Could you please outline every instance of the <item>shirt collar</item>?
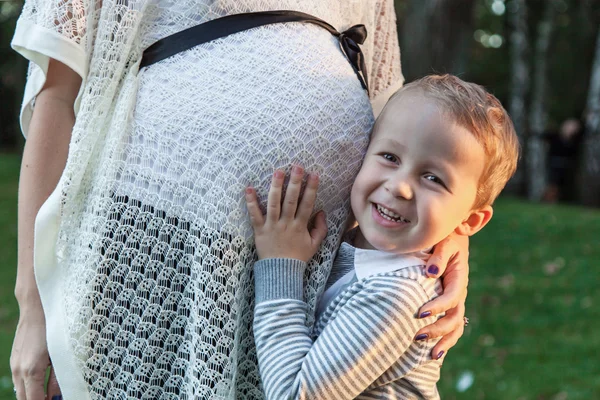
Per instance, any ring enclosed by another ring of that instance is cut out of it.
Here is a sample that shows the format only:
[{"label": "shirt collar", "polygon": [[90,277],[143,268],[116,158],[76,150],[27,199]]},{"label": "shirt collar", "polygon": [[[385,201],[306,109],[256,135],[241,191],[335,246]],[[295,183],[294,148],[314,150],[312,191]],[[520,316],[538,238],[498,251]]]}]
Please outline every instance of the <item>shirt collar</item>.
[{"label": "shirt collar", "polygon": [[402,254],[391,253],[378,250],[364,249],[356,248],[345,241],[339,250],[343,252],[354,248],[354,268],[358,280],[377,274],[395,271],[401,269],[418,265],[425,265],[430,256],[431,249],[410,253]]}]

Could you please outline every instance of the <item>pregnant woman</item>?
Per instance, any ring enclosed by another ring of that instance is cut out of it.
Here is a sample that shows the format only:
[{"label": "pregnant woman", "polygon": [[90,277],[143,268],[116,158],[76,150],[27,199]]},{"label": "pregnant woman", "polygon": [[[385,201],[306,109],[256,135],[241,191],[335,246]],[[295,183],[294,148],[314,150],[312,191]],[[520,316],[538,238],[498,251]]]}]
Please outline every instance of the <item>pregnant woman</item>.
[{"label": "pregnant woman", "polygon": [[[402,83],[393,0],[304,1],[214,0],[140,0],[118,1],[74,0],[30,0],[25,3],[12,46],[31,61],[22,114],[22,127],[28,138],[21,173],[19,215],[19,262],[16,292],[21,312],[11,359],[16,396],[21,400],[43,398],[44,369],[51,363],[64,399],[263,399],[252,333],[253,290],[251,271],[255,256],[251,229],[243,201],[244,188],[251,184],[264,199],[273,171],[296,163],[321,176],[317,207],[327,214],[328,236],[310,265],[305,293],[310,308],[308,321],[312,324],[316,300],[321,296],[348,217],[350,188],[365,151],[375,114]],[[363,48],[369,94],[340,46],[340,39],[322,26],[301,22],[273,23],[217,38],[140,68],[143,50],[164,38],[191,27],[231,15],[268,10],[289,10],[311,14],[342,31],[363,23],[369,33]],[[447,295],[434,307],[448,308],[461,303],[427,332],[432,336],[449,333],[442,343],[449,348],[461,334],[467,271],[465,258],[448,275]],[[452,239],[439,249],[442,269],[451,255]],[[49,397],[59,394],[53,373],[48,390]]]}]

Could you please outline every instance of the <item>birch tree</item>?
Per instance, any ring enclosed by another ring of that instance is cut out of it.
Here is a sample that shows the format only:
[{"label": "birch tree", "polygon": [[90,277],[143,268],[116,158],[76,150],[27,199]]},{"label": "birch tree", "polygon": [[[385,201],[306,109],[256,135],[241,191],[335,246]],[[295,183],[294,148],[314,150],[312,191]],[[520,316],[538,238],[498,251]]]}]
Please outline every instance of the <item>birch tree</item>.
[{"label": "birch tree", "polygon": [[584,167],[582,189],[583,202],[588,205],[600,206],[600,29],[598,29],[594,59],[591,74],[586,106],[585,121],[585,127],[586,137],[584,143]]},{"label": "birch tree", "polygon": [[[520,142],[523,147],[526,142],[526,108],[525,101],[529,86],[529,67],[527,62],[528,44],[527,10],[525,0],[511,0],[508,4],[508,16],[512,30],[510,37],[511,81],[509,104],[509,113],[513,121]],[[519,165],[517,172],[507,186],[507,190],[513,193],[519,194],[523,192],[525,181],[522,158]]]},{"label": "birch tree", "polygon": [[545,3],[545,7],[543,15],[537,26],[537,34],[534,57],[534,68],[530,108],[529,109],[529,139],[527,143],[527,151],[525,159],[526,164],[527,184],[528,196],[530,200],[540,201],[547,184],[547,146],[542,136],[546,129],[548,117],[546,100],[548,76],[547,71],[549,48],[555,24],[555,19],[557,0],[550,0]]}]

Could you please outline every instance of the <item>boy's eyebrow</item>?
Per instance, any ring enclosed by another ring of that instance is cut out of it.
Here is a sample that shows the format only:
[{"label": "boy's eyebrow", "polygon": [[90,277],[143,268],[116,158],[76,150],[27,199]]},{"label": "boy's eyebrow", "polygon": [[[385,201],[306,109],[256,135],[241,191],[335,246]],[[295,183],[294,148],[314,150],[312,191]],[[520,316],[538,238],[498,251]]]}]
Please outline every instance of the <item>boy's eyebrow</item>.
[{"label": "boy's eyebrow", "polygon": [[372,141],[376,143],[382,142],[384,143],[388,143],[391,145],[395,147],[399,147],[404,148],[407,146],[394,139],[390,138],[382,138],[378,139],[376,138]]}]

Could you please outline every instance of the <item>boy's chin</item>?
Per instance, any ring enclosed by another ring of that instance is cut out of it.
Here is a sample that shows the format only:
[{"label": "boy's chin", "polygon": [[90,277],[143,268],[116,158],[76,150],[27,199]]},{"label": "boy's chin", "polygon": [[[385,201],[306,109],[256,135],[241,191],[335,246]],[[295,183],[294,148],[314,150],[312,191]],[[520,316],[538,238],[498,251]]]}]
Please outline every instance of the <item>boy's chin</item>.
[{"label": "boy's chin", "polygon": [[390,240],[389,238],[381,237],[377,235],[368,235],[364,236],[364,241],[369,244],[363,248],[368,248],[396,254],[403,254],[419,252],[423,251],[423,250],[432,248],[432,245],[427,245],[424,241],[420,242],[404,240]]},{"label": "boy's chin", "polygon": [[392,253],[400,254],[410,252],[410,251],[406,246],[396,242],[388,240],[385,238],[377,237],[377,235],[366,235],[368,236],[363,236],[363,240],[359,243],[360,247],[367,249],[372,249]]}]

